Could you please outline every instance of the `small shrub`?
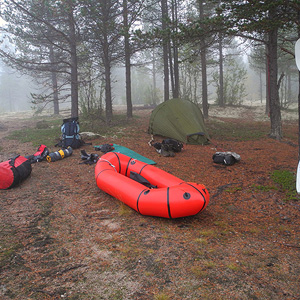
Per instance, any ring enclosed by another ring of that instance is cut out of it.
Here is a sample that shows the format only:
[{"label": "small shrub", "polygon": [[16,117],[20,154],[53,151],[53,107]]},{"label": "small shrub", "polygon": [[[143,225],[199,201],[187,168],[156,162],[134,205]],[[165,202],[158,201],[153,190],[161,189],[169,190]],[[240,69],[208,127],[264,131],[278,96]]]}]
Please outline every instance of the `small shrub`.
[{"label": "small shrub", "polygon": [[202,267],[204,266],[193,265],[195,266],[192,266],[190,270],[191,270],[191,271],[195,276],[199,278],[203,278],[207,277],[207,271]]},{"label": "small shrub", "polygon": [[49,123],[47,121],[43,120],[39,121],[36,123],[36,129],[46,129],[50,127]]},{"label": "small shrub", "polygon": [[203,265],[204,265],[204,267],[208,269],[212,269],[216,267],[216,266],[215,262],[211,261],[205,261]]},{"label": "small shrub", "polygon": [[196,237],[195,242],[199,244],[206,245],[208,244],[207,240],[204,238],[197,238]]},{"label": "small shrub", "polygon": [[227,265],[227,266],[230,270],[235,271],[236,271],[240,270],[240,266],[236,265],[238,264],[232,263],[230,264]]},{"label": "small shrub", "polygon": [[133,210],[128,206],[122,202],[120,202],[119,211],[119,216],[123,216],[132,214]]},{"label": "small shrub", "polygon": [[157,300],[168,300],[171,298],[169,296],[162,292],[154,296],[154,299]]}]

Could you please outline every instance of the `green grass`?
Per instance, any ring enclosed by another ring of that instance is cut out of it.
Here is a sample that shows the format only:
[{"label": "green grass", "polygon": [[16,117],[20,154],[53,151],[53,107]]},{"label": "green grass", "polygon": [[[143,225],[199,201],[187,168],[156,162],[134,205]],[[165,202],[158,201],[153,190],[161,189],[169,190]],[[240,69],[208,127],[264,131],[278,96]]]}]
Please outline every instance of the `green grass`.
[{"label": "green grass", "polygon": [[8,139],[17,140],[23,143],[30,142],[34,145],[33,146],[37,147],[42,144],[47,145],[45,146],[56,144],[58,141],[61,134],[60,132],[60,128],[56,127],[55,128],[39,129],[32,129],[18,130],[13,132],[7,137]]},{"label": "green grass", "polygon": [[168,295],[163,292],[160,293],[155,295],[154,294],[154,299],[157,300],[169,300],[170,298]]},{"label": "green grass", "polygon": [[274,186],[256,185],[252,185],[252,189],[253,188],[258,191],[267,192],[272,190],[276,190],[276,187]]},{"label": "green grass", "polygon": [[275,184],[279,185],[280,189],[284,191],[286,193],[286,197],[285,200],[294,200],[299,199],[296,189],[296,179],[295,174],[287,170],[276,170],[271,173],[271,178]]},{"label": "green grass", "polygon": [[13,131],[5,138],[13,140],[17,140],[23,143],[31,142],[34,147],[38,147],[39,145],[43,144],[47,146],[53,145],[57,143],[61,135],[60,127],[62,123],[62,119],[48,119],[50,120],[37,121],[35,128],[29,128]]},{"label": "green grass", "polygon": [[17,238],[15,229],[9,224],[0,224],[0,269],[7,265],[11,264],[11,260],[19,250],[23,247],[22,245]]},{"label": "green grass", "polygon": [[275,185],[252,185],[252,187],[255,191],[268,192],[272,190],[280,190],[285,193],[286,197],[284,199],[285,201],[292,200],[297,200],[300,198],[299,197],[296,190],[296,178],[294,173],[287,170],[276,170],[272,172],[271,172],[270,176],[274,184]]},{"label": "green grass", "polygon": [[231,263],[227,265],[228,269],[229,269],[233,271],[239,271],[240,270],[240,266],[235,263]]},{"label": "green grass", "polygon": [[[48,119],[40,121],[37,120],[35,128],[28,128],[11,132],[6,138],[13,140],[17,140],[23,143],[31,142],[34,147],[38,147],[39,145],[43,144],[50,147],[56,144],[59,140],[61,136],[61,131],[62,119]],[[103,120],[99,119],[83,119],[80,122],[80,132],[90,131],[99,134],[103,136],[113,136],[120,137],[125,135],[124,130],[129,125],[134,123],[134,120],[129,122],[126,118],[126,115],[122,114],[123,115],[115,115],[113,120],[111,124],[107,125]]]}]

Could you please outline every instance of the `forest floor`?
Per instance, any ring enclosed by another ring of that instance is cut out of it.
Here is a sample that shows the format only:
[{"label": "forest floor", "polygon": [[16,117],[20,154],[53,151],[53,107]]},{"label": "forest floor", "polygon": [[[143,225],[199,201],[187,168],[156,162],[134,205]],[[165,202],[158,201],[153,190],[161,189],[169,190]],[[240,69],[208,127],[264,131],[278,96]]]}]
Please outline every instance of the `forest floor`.
[{"label": "forest floor", "polygon": [[[0,190],[0,299],[32,299],[127,299],[145,300],[252,299],[300,299],[300,200],[296,197],[291,197],[285,188],[273,182],[272,175],[274,171],[288,171],[295,174],[298,161],[298,145],[296,113],[284,116],[283,126],[284,138],[280,141],[268,138],[269,120],[259,108],[228,108],[228,112],[218,111],[206,122],[209,131],[214,133],[210,144],[205,146],[185,145],[184,150],[173,157],[162,157],[147,143],[150,139],[147,132],[150,110],[137,110],[133,121],[120,126],[117,134],[91,140],[92,144],[75,150],[72,156],[53,163],[44,161],[33,165],[30,177],[12,190]],[[157,162],[156,166],[184,180],[205,184],[210,194],[210,201],[206,209],[195,216],[177,219],[166,219],[141,215],[99,189],[96,185],[94,177],[94,165],[81,164],[80,150],[85,149],[87,153],[95,153],[93,146],[106,143],[115,143],[129,148]],[[0,161],[7,159],[17,153],[24,155],[33,154],[37,149],[31,144],[5,138],[11,131],[35,126],[37,119],[6,115],[0,118]],[[241,155],[241,161],[231,166],[224,166],[213,163],[212,156],[216,151],[233,151]],[[234,124],[229,128],[243,129],[254,135],[250,139],[236,138],[234,129],[231,138],[225,138],[221,135],[227,124]],[[267,132],[261,136],[255,133],[262,130]],[[56,150],[54,145],[47,145],[52,151]]]}]

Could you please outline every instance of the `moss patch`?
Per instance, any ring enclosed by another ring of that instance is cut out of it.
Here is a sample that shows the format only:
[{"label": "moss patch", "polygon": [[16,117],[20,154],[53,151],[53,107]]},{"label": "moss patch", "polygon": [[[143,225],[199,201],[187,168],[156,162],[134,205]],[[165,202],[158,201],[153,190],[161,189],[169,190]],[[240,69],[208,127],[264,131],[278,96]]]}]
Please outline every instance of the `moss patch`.
[{"label": "moss patch", "polygon": [[299,199],[298,195],[296,191],[295,180],[296,182],[295,174],[287,170],[276,170],[271,173],[271,178],[275,184],[277,184],[280,188],[282,190],[286,193],[286,199],[284,200],[292,200]]}]

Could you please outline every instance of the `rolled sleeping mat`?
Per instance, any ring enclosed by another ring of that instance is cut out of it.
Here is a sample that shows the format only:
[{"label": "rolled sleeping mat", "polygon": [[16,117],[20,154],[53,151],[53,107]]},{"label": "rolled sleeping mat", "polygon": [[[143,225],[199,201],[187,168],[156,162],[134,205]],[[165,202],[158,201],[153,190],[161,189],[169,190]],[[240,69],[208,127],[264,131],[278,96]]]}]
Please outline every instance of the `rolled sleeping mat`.
[{"label": "rolled sleeping mat", "polygon": [[66,148],[68,149],[61,149],[57,151],[50,153],[46,158],[48,162],[54,162],[58,160],[60,160],[64,158],[72,155],[73,151],[74,150],[70,147]]}]

